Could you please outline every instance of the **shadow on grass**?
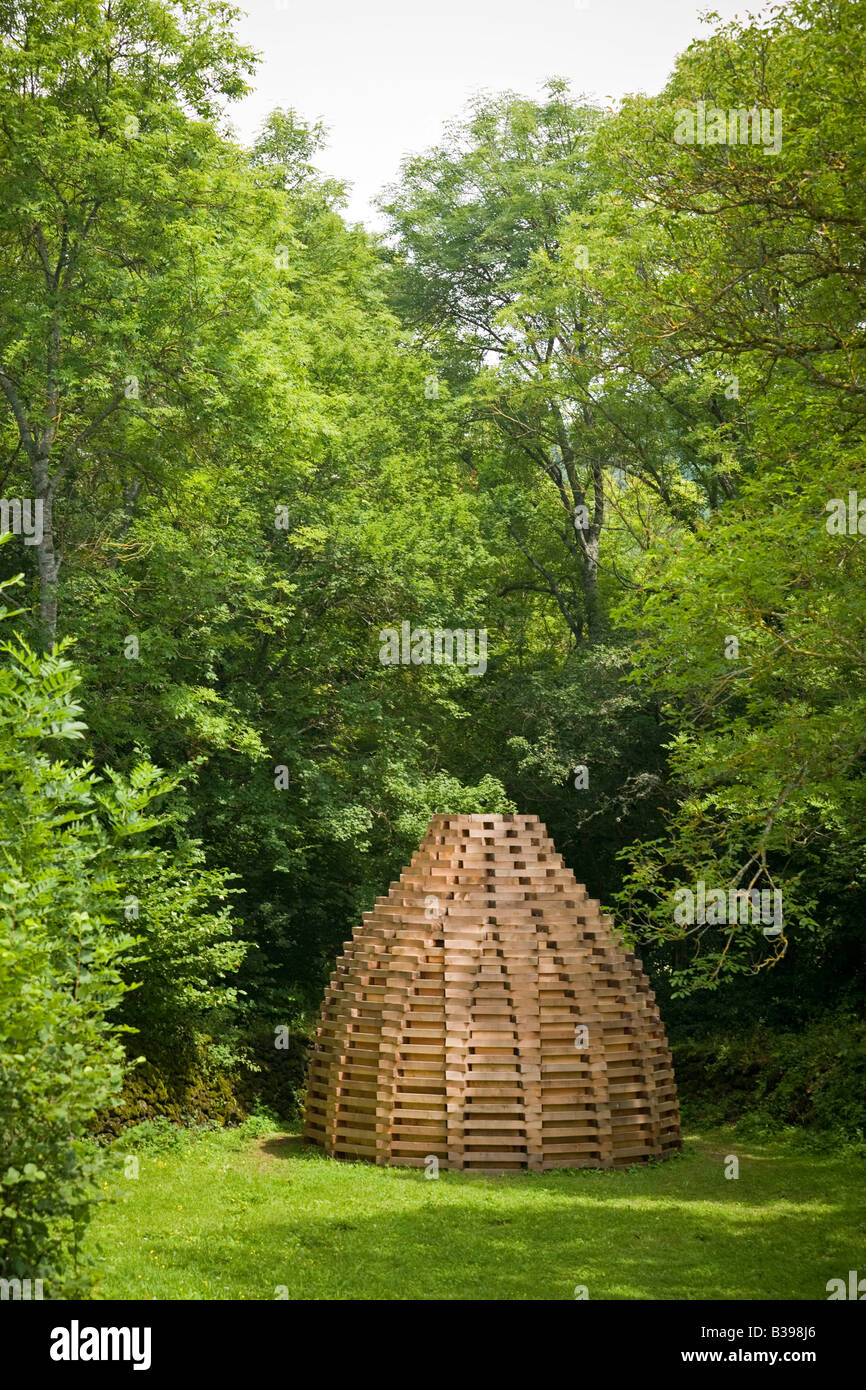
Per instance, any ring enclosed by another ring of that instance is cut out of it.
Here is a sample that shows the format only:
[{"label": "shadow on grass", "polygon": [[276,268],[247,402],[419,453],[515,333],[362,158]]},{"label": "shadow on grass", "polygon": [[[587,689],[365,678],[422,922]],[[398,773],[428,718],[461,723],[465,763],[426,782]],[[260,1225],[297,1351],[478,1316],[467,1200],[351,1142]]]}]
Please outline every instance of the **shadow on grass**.
[{"label": "shadow on grass", "polygon": [[[508,1173],[440,1170],[436,1180],[450,1187],[487,1187],[492,1192],[557,1193],[569,1200],[596,1197],[606,1202],[675,1201],[676,1205],[693,1202],[760,1208],[773,1201],[788,1201],[797,1206],[839,1207],[839,1186],[856,1191],[856,1168],[833,1155],[775,1151],[753,1142],[724,1144],[689,1138],[681,1152],[665,1160],[636,1163],[628,1167],[565,1169],[534,1173],[525,1170]],[[428,1186],[423,1168],[392,1166],[381,1167],[359,1159],[333,1158],[295,1134],[267,1140],[259,1146],[274,1157],[293,1158],[365,1176],[378,1173],[383,1182]],[[739,1159],[739,1179],[726,1178],[731,1156]],[[861,1194],[866,1188],[866,1163],[861,1162]],[[866,1219],[866,1198],[859,1209],[861,1229]]]},{"label": "shadow on grass", "polygon": [[309,1144],[301,1135],[293,1134],[284,1136],[270,1138],[260,1144],[260,1151],[275,1158],[284,1159],[303,1159],[321,1157],[320,1153],[314,1146]]},{"label": "shadow on grass", "polygon": [[715,1180],[716,1154],[703,1152],[700,1164],[678,1160],[637,1170],[579,1171],[500,1177],[444,1173],[434,1182],[415,1169],[380,1169],[328,1159],[295,1135],[268,1139],[260,1147],[275,1158],[305,1160],[276,1173],[270,1201],[287,1206],[283,1215],[261,1210],[244,1230],[227,1231],[215,1211],[204,1241],[194,1250],[180,1249],[166,1237],[158,1238],[160,1260],[208,1297],[268,1299],[285,1289],[290,1299],[413,1299],[574,1300],[576,1286],[586,1285],[590,1299],[826,1299],[826,1281],[846,1275],[862,1248],[862,1223],[851,1169],[834,1185],[833,1164],[785,1157],[775,1174],[761,1161],[750,1178],[744,1162],[739,1181]]},{"label": "shadow on grass", "polygon": [[205,1248],[190,1256],[161,1247],[168,1265],[194,1276],[197,1288],[222,1282],[222,1296],[270,1300],[284,1287],[290,1299],[414,1299],[572,1300],[576,1285],[586,1285],[591,1299],[824,1299],[828,1279],[846,1275],[850,1262],[847,1251],[828,1252],[835,1241],[816,1243],[814,1225],[804,1218],[778,1217],[756,1226],[729,1222],[724,1230],[678,1218],[653,1229],[639,1229],[620,1212],[594,1213],[591,1221],[581,1222],[564,1201],[529,1222],[516,1215],[450,1209],[448,1223],[436,1211],[331,1219],[309,1216],[258,1224],[241,1269],[237,1244],[225,1241],[218,1230],[211,1231]]}]

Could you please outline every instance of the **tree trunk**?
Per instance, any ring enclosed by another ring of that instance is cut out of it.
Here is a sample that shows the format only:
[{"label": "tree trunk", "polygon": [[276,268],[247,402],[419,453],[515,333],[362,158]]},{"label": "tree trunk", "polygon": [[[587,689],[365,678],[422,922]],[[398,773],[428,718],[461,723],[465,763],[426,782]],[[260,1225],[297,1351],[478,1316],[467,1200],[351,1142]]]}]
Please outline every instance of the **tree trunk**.
[{"label": "tree trunk", "polygon": [[58,577],[61,559],[55,552],[53,517],[53,493],[49,473],[47,457],[40,455],[33,462],[34,499],[42,504],[42,534],[36,548],[38,565],[40,593],[40,621],[43,642],[47,651],[53,650],[56,642],[58,598]]},{"label": "tree trunk", "polygon": [[586,538],[583,548],[583,563],[581,581],[587,628],[587,641],[591,644],[600,640],[605,628],[604,613],[598,586],[598,572],[599,538],[591,534]]},{"label": "tree trunk", "polygon": [[[575,531],[582,561],[580,578],[585,610],[588,643],[593,644],[601,639],[605,630],[605,616],[598,585],[600,540],[605,518],[604,472],[600,463],[596,461],[591,464],[593,505],[591,522],[588,526],[579,526],[575,520]],[[572,486],[575,502],[586,505],[584,495],[578,492],[573,481]]]}]

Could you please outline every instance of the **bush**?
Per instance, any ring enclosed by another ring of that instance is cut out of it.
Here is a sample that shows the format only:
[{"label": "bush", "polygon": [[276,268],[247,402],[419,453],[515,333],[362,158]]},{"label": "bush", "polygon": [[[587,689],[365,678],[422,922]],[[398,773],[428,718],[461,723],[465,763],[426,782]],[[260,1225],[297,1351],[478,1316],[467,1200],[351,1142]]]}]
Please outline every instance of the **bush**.
[{"label": "bush", "polygon": [[180,1151],[184,1145],[184,1133],[168,1119],[163,1117],[157,1117],[126,1128],[123,1133],[123,1148],[132,1152],[164,1153]]},{"label": "bush", "polygon": [[126,989],[121,971],[133,939],[117,928],[113,863],[124,855],[129,837],[147,824],[142,812],[151,793],[124,786],[101,788],[89,766],[75,768],[55,757],[54,750],[81,736],[80,708],[74,701],[75,673],[61,654],[40,657],[14,641],[0,647],[5,664],[0,667],[0,853],[5,867],[0,890],[0,1208],[0,1269],[6,1277],[42,1277],[51,1296],[62,1296],[76,1289],[77,1248],[93,1202],[99,1157],[86,1135],[88,1119],[120,1089],[124,1051],[117,1031],[106,1017],[120,1002]]},{"label": "bush", "polygon": [[862,1140],[866,1134],[866,1022],[844,1012],[833,1013],[797,1032],[775,1031],[760,1025],[749,1032],[681,1042],[672,1046],[678,1086],[685,1110],[695,1120],[709,1124],[736,1123],[769,1132],[790,1126],[851,1140]]},{"label": "bush", "polygon": [[134,987],[124,995],[117,1020],[135,1030],[134,1049],[152,1061],[164,1058],[170,1072],[177,1072],[180,1057],[193,1056],[196,1070],[225,1072],[234,1069],[245,1055],[238,1046],[235,1022],[237,989],[228,982],[243,960],[248,945],[232,936],[235,927],[229,899],[237,891],[229,886],[233,874],[203,866],[203,853],[198,842],[183,837],[172,848],[151,847],[128,862],[123,875],[124,912],[131,915],[130,928],[135,931],[137,950],[127,974]]},{"label": "bush", "polygon": [[[102,1155],[91,1134],[96,1115],[118,1105],[126,1063],[123,1039],[140,1019],[180,1066],[200,1070],[213,1092],[215,1065],[235,1056],[228,1020],[235,996],[223,977],[238,965],[244,946],[228,939],[232,930],[224,905],[225,875],[201,869],[194,844],[177,853],[145,847],[146,834],[169,821],[147,808],[174,784],[144,759],[125,778],[111,771],[101,780],[89,764],[74,766],[61,756],[86,732],[74,694],[79,678],[61,648],[39,657],[17,638],[0,647],[0,916],[0,1278],[42,1278],[49,1297],[69,1297],[88,1292],[87,1272],[79,1262],[79,1244],[97,1195]],[[139,887],[147,918],[141,929],[123,916],[131,884]],[[197,1031],[209,1054],[190,1063],[177,1044]],[[232,1119],[242,1117],[227,1082],[222,1083],[224,1107]],[[130,1008],[136,977],[145,979],[140,1001]],[[220,1028],[220,1043],[211,1043],[203,1024]],[[177,940],[177,960],[172,969],[170,941]],[[195,1097],[189,1097],[190,1115],[196,1117]]]}]

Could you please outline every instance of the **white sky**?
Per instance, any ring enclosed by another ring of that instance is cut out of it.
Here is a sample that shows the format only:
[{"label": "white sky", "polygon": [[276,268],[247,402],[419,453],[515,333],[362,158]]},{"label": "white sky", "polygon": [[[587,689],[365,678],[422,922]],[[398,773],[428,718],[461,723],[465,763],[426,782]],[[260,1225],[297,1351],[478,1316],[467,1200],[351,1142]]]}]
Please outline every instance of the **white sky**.
[{"label": "white sky", "polygon": [[379,224],[370,200],[397,175],[402,154],[426,149],[438,139],[444,122],[460,114],[470,96],[481,89],[537,95],[545,77],[569,77],[577,94],[618,97],[632,91],[658,92],[678,55],[693,38],[710,31],[699,19],[708,8],[727,18],[763,8],[760,0],[304,0],[236,0],[247,13],[239,29],[241,39],[263,54],[252,95],[229,110],[237,135],[250,141],[267,113],[276,106],[294,106],[306,120],[322,118],[331,131],[328,149],[318,159],[322,169],[354,184],[347,216]]}]

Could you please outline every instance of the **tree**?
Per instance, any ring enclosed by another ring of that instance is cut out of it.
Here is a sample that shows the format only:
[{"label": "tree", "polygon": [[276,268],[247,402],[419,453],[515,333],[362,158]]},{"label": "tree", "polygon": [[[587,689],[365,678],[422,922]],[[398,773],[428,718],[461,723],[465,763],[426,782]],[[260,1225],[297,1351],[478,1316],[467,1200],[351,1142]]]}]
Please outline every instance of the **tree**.
[{"label": "tree", "polygon": [[72,493],[108,483],[121,504],[120,535],[124,533],[145,480],[172,464],[184,426],[213,408],[229,312],[235,335],[244,325],[249,265],[240,274],[225,241],[227,216],[240,223],[242,198],[229,148],[220,145],[212,129],[220,98],[241,96],[252,56],[231,37],[234,10],[207,0],[143,4],[136,0],[38,0],[0,10],[0,166],[5,192],[0,219],[0,385],[9,413],[5,430],[11,475],[20,477],[19,456],[26,462],[34,504],[41,514],[36,552],[42,637],[49,647],[56,641],[60,566],[59,513]]},{"label": "tree", "polygon": [[[690,435],[707,426],[707,402],[684,411],[681,386],[625,378],[617,360],[621,343],[611,331],[608,298],[619,268],[629,214],[610,190],[611,171],[593,152],[604,112],[572,100],[564,81],[548,82],[545,101],[533,102],[510,94],[476,99],[465,122],[448,127],[442,146],[405,162],[401,180],[385,205],[394,235],[398,307],[438,358],[466,424],[465,462],[476,469],[490,513],[520,557],[520,573],[512,585],[552,597],[578,643],[602,641],[607,626],[601,580],[603,530],[624,517],[619,492],[627,479],[652,490],[687,523],[694,519],[695,497],[681,483],[689,473],[702,482],[701,470],[691,465]],[[629,322],[622,330],[629,342],[635,326]]]},{"label": "tree", "polygon": [[[686,942],[677,956],[679,987],[686,990],[779,963],[789,947],[817,962],[836,954],[853,988],[859,966],[852,926],[862,910],[863,761],[866,745],[862,687],[863,567],[855,500],[864,489],[862,388],[864,297],[863,168],[853,93],[864,57],[863,5],[805,0],[778,11],[766,25],[733,24],[687,51],[660,99],[629,102],[602,137],[622,189],[639,220],[655,227],[656,260],[632,258],[620,281],[621,315],[644,324],[623,358],[643,371],[652,359],[718,373],[740,384],[742,444],[736,490],[690,531],[661,538],[649,551],[622,613],[629,627],[644,634],[635,656],[638,674],[666,705],[671,767],[678,803],[662,837],[634,845],[625,904],[650,940]],[[767,940],[754,922],[676,924],[672,914],[673,890],[700,880],[726,888],[774,888],[783,894],[785,929]],[[726,113],[756,107],[783,113],[784,137],[774,154],[752,144],[676,142],[677,115],[699,100]]]}]

